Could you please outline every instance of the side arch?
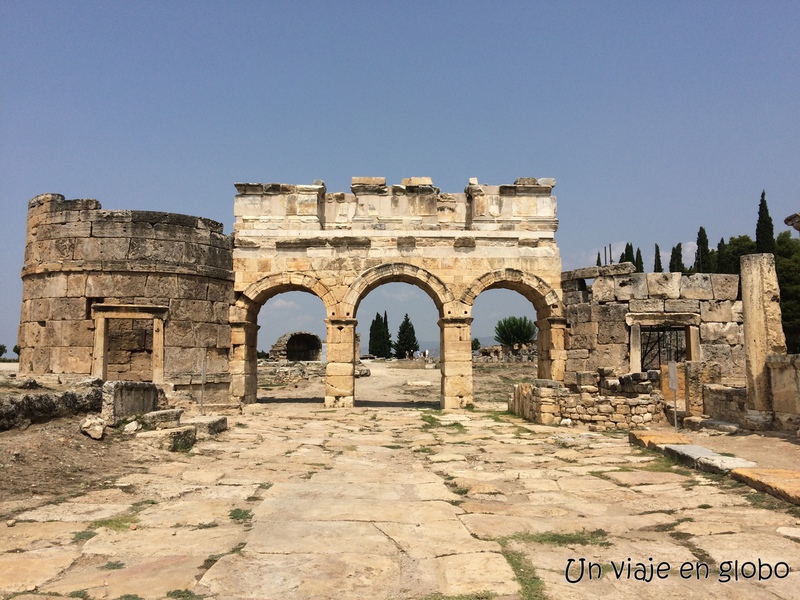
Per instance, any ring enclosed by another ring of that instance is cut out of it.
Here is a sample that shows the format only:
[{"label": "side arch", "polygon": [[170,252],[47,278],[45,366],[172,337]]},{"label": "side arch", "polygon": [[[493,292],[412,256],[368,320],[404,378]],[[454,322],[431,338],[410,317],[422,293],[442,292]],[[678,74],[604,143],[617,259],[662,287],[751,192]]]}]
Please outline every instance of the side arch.
[{"label": "side arch", "polygon": [[371,291],[382,284],[396,282],[409,283],[423,290],[434,302],[441,317],[443,313],[443,306],[454,301],[455,297],[451,290],[436,276],[422,268],[406,263],[387,263],[369,269],[362,273],[350,286],[344,297],[342,304],[347,312],[346,317],[355,317],[361,300]]},{"label": "side arch", "polygon": [[538,363],[538,378],[563,381],[566,362],[566,322],[563,304],[557,292],[546,282],[536,275],[519,270],[510,268],[497,270],[487,273],[476,279],[462,294],[461,301],[464,305],[471,308],[479,294],[490,289],[509,289],[519,293],[533,304],[537,314],[536,324],[540,330],[537,341]]},{"label": "side arch", "polygon": [[479,294],[489,289],[510,289],[519,293],[532,302],[540,319],[552,317],[562,318],[564,313],[563,304],[557,292],[541,278],[533,274],[516,269],[507,268],[488,272],[477,279],[462,293],[461,302],[471,308]]},{"label": "side arch", "polygon": [[330,317],[335,312],[335,301],[330,289],[317,278],[304,273],[273,273],[262,278],[237,295],[235,303],[230,309],[229,318],[231,329],[231,348],[229,360],[229,370],[231,377],[230,396],[242,403],[251,403],[257,401],[257,348],[258,314],[261,308],[269,299],[278,294],[291,291],[301,291],[318,296],[325,306],[326,314]]},{"label": "side arch", "polygon": [[322,283],[318,278],[304,273],[289,273],[284,272],[267,275],[251,285],[238,296],[236,303],[237,307],[257,312],[270,298],[281,293],[293,291],[299,291],[313,294],[320,298],[325,306],[326,314],[331,317],[334,313],[336,301],[329,288]]}]

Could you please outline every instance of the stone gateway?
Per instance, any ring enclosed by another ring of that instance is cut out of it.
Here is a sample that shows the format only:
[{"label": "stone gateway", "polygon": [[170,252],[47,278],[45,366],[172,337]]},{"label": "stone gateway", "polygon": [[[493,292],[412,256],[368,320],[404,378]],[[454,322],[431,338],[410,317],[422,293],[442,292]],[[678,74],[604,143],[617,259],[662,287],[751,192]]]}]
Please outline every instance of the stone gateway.
[{"label": "stone gateway", "polygon": [[371,290],[387,282],[407,282],[420,288],[433,300],[439,315],[441,367],[440,406],[454,409],[472,404],[471,312],[474,301],[485,289],[512,288],[532,302],[538,315],[538,378],[564,380],[566,323],[561,298],[561,261],[554,235],[557,229],[555,179],[521,178],[510,185],[490,186],[471,179],[463,193],[443,193],[426,177],[404,179],[400,185],[387,185],[384,178],[352,178],[351,193],[328,193],[321,180],[309,185],[241,183],[234,201],[235,226],[232,237],[222,234],[222,224],[202,218],[156,212],[103,210],[97,200],[66,200],[58,194],[39,195],[29,203],[19,342],[21,376],[67,381],[90,376],[159,383],[168,393],[203,386],[216,404],[250,403],[257,399],[257,313],[268,299],[286,291],[304,291],[318,296],[325,306],[327,331],[326,407],[354,405],[354,366],[357,356],[356,326],[359,303]]}]

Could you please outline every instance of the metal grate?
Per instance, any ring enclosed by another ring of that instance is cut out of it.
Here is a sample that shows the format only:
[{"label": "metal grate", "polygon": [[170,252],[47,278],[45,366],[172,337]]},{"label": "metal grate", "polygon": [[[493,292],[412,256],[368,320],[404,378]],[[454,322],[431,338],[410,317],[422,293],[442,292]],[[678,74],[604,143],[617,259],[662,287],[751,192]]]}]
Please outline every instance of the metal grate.
[{"label": "metal grate", "polygon": [[660,369],[661,365],[673,360],[677,362],[684,362],[686,357],[686,332],[684,327],[651,326],[642,326],[641,330],[642,370]]}]

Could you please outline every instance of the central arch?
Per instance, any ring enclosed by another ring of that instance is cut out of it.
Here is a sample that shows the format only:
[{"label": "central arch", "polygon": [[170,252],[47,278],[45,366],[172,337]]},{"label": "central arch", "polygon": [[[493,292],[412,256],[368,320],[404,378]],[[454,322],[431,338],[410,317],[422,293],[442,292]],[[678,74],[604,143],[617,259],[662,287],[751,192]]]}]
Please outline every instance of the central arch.
[{"label": "central arch", "polygon": [[433,300],[441,318],[444,306],[454,301],[454,295],[440,279],[430,272],[420,267],[406,263],[395,262],[381,265],[366,270],[350,285],[342,303],[346,307],[352,307],[352,314],[354,319],[360,302],[369,292],[383,284],[397,282],[408,283],[421,289]]}]

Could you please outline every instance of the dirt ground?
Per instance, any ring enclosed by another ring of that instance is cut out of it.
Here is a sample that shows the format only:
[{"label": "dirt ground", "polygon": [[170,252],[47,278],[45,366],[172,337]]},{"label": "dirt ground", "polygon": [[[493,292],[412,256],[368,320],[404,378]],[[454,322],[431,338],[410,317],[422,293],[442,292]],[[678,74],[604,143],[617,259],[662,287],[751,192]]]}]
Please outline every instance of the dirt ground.
[{"label": "dirt ground", "polygon": [[[94,441],[79,431],[81,416],[32,425],[27,428],[0,432],[0,519],[7,518],[23,510],[111,485],[117,478],[127,474],[145,471],[148,464],[163,457],[161,452],[129,442],[130,438],[110,428],[103,441]],[[356,380],[356,405],[364,407],[439,408],[440,371],[436,368],[427,368],[421,361],[367,361],[373,375]],[[713,432],[695,432],[689,434],[694,443],[755,461],[765,468],[797,469],[800,464],[800,446],[796,437],[778,434],[719,435]],[[531,381],[536,375],[531,364],[488,364],[474,365],[475,402],[479,410],[504,410],[514,382]],[[291,403],[321,404],[324,396],[324,379],[315,378],[282,385],[260,380],[259,402],[264,404]],[[8,392],[11,388],[4,386],[0,393]]]}]

